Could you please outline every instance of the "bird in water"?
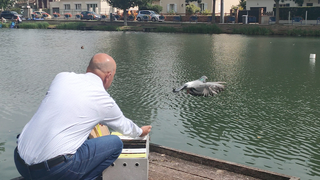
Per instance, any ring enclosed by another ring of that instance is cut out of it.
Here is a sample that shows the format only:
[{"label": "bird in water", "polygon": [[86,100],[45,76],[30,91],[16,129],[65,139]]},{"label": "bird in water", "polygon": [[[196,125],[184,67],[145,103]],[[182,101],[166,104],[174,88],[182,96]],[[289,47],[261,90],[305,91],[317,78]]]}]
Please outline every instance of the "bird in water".
[{"label": "bird in water", "polygon": [[190,94],[194,96],[213,96],[224,90],[225,90],[225,86],[223,84],[227,83],[225,82],[206,82],[207,77],[206,76],[202,76],[200,79],[192,81],[186,83],[182,86],[173,90],[173,92],[178,92],[182,90],[186,89],[188,94]]}]

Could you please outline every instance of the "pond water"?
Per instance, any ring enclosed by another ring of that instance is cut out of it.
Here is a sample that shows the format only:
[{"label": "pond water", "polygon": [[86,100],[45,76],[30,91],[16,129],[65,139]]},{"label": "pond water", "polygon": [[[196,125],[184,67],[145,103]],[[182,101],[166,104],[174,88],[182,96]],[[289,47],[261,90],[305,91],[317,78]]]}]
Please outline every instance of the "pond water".
[{"label": "pond water", "polygon": [[[246,165],[306,179],[320,179],[320,157],[319,152],[320,144],[320,63],[309,59],[310,54],[320,54],[320,39],[315,38],[270,37],[234,35],[205,35],[160,33],[45,30],[0,29],[0,95],[0,173],[3,180],[19,176],[13,161],[13,151],[16,145],[16,137],[37,109],[49,86],[56,74],[63,71],[84,72],[91,57],[96,53],[102,52],[110,54],[116,60],[118,68],[113,84],[108,91],[118,104],[125,115],[141,126],[147,124],[152,124],[151,142],[165,146]],[[227,81],[227,90],[213,97],[195,97],[184,93],[172,93],[172,88],[177,87],[188,81],[197,79],[205,74],[209,81]]]}]

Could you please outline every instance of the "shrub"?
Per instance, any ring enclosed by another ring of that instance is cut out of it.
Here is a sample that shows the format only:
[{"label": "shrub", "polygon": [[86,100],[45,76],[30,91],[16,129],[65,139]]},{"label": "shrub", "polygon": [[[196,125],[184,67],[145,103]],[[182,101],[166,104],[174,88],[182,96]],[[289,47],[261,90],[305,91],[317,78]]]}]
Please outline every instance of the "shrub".
[{"label": "shrub", "polygon": [[186,6],[186,13],[189,14],[195,14],[196,12],[200,12],[201,8],[200,10],[200,7],[197,7],[197,6],[193,4],[190,4]]},{"label": "shrub", "polygon": [[153,5],[149,3],[148,3],[144,5],[140,5],[139,8],[139,10],[151,10],[159,14],[163,9],[162,6],[157,5]]},{"label": "shrub", "polygon": [[170,10],[168,13],[168,15],[175,15],[175,11],[174,10]]},{"label": "shrub", "polygon": [[203,15],[212,15],[212,13],[207,9],[203,11],[200,13]]},{"label": "shrub", "polygon": [[2,27],[5,28],[9,28],[10,27],[10,23],[2,23],[0,21],[0,24],[2,24]]}]

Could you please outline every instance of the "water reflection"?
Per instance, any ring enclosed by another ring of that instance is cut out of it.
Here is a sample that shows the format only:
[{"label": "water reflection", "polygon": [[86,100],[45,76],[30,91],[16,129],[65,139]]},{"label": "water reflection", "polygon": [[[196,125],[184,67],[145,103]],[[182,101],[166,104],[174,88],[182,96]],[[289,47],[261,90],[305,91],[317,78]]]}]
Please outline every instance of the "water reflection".
[{"label": "water reflection", "polygon": [[5,151],[5,147],[3,146],[5,146],[5,142],[0,142],[0,155],[2,151],[3,153]]}]

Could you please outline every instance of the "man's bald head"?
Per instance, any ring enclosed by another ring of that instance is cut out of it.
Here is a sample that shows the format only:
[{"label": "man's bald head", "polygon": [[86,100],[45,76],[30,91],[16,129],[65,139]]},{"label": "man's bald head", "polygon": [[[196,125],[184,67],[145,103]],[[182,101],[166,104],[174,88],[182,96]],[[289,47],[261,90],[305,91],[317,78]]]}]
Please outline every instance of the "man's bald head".
[{"label": "man's bald head", "polygon": [[107,73],[109,71],[114,71],[116,68],[116,64],[113,58],[107,54],[103,53],[99,53],[99,54],[94,55],[91,60],[88,66],[87,71],[88,72],[100,71],[104,73]]},{"label": "man's bald head", "polygon": [[116,72],[116,64],[113,58],[107,54],[103,53],[100,53],[93,56],[87,68],[87,72],[90,72],[95,74],[101,78],[103,82],[105,89],[108,89],[110,86],[113,80],[113,78]]}]

